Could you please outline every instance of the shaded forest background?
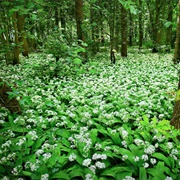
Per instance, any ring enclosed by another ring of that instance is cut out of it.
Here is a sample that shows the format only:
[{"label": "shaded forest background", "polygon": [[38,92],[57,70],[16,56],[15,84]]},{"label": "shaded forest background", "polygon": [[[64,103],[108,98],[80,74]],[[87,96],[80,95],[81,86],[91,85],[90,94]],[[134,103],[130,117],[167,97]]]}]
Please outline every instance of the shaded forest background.
[{"label": "shaded forest background", "polygon": [[126,57],[128,54],[128,48],[136,46],[140,51],[143,47],[150,48],[153,53],[156,53],[160,51],[166,52],[170,52],[170,49],[174,47],[176,33],[177,19],[177,14],[178,10],[177,6],[178,0],[109,0],[105,1],[101,0],[73,0],[58,0],[54,1],[40,0],[28,1],[30,0],[20,0],[12,1],[0,1],[1,8],[0,15],[2,17],[0,21],[0,32],[1,42],[0,46],[2,56],[5,55],[7,64],[11,63],[16,64],[20,63],[19,53],[22,53],[23,55],[28,57],[29,53],[33,52],[44,51],[53,54],[56,59],[62,58],[68,56],[68,48],[79,45],[86,49],[81,51],[84,61],[88,61],[88,56],[94,55],[100,52],[107,51],[110,53],[111,62],[115,64],[115,53],[121,53],[121,56]]},{"label": "shaded forest background", "polygon": [[[58,0],[50,2],[46,0],[38,0],[34,1],[24,0],[20,0],[12,1],[1,1],[1,6],[0,35],[1,39],[0,46],[1,59],[5,59],[7,64],[20,64],[20,54],[27,57],[34,52],[42,52],[52,54],[58,63],[62,63],[58,60],[63,59],[70,63],[79,64],[88,62],[93,56],[104,52],[109,53],[110,62],[115,64],[116,60],[116,55],[119,54],[123,57],[127,57],[129,49],[134,49],[136,53],[140,53],[145,49],[152,53],[170,53],[172,49],[176,48],[174,52],[174,62],[176,65],[180,58],[179,35],[179,24],[177,23],[178,11],[178,0],[109,0],[105,1],[101,0],[89,0],[85,1],[81,0]],[[177,100],[175,105],[171,124],[180,129],[179,116],[180,101]],[[179,84],[177,89],[180,89]]]}]

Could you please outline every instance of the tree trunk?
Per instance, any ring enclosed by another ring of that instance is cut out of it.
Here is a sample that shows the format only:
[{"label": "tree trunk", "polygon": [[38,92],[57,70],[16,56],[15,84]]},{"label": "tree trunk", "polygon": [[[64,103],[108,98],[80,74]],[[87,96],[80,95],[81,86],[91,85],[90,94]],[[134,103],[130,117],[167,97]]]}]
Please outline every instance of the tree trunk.
[{"label": "tree trunk", "polygon": [[24,25],[25,19],[24,15],[19,15],[21,14],[17,13],[17,25],[19,37],[19,42],[23,43],[22,44],[23,52],[22,50],[22,55],[28,57],[29,53],[29,49],[28,45],[27,40],[25,37]]},{"label": "tree trunk", "polygon": [[110,33],[110,57],[111,63],[115,64],[115,59],[116,61],[115,56],[114,50],[115,46],[115,3],[113,0],[112,2],[110,11],[111,15],[109,19]]},{"label": "tree trunk", "polygon": [[[167,28],[166,37],[166,45],[168,45],[172,47],[173,48],[171,45],[172,45],[172,24]],[[168,12],[168,16],[167,20],[168,22],[172,22],[173,20],[173,9],[172,2],[173,1],[169,0]]]},{"label": "tree trunk", "polygon": [[85,38],[84,37],[83,28],[82,30],[82,25],[84,17],[83,12],[83,0],[75,0],[75,4],[76,16],[76,20],[77,32],[77,36],[78,40],[84,41]]},{"label": "tree trunk", "polygon": [[19,38],[18,33],[17,22],[18,16],[17,18],[18,15],[17,14],[19,13],[15,12],[13,14],[12,20],[13,18],[14,33],[15,39],[15,43],[13,51],[14,55],[13,61],[13,65],[20,64],[19,53],[20,55],[19,46]]},{"label": "tree trunk", "polygon": [[91,3],[90,12],[91,28],[91,29],[92,45],[91,43],[92,47],[92,52],[93,54],[97,54],[98,51],[99,53],[99,39],[100,41],[99,36],[99,30],[98,25],[96,20],[97,16],[95,15],[97,15],[94,9],[93,10],[93,6]]},{"label": "tree trunk", "polygon": [[63,35],[66,35],[66,23],[64,10],[61,9],[60,12],[60,18],[61,26],[61,30]]},{"label": "tree trunk", "polygon": [[133,17],[130,11],[129,12],[129,27],[130,25],[129,30],[129,46],[132,46],[133,44]]},{"label": "tree trunk", "polygon": [[121,7],[121,56],[123,57],[127,57],[127,13],[126,9],[122,6]]},{"label": "tree trunk", "polygon": [[[85,42],[85,38],[82,26],[83,24],[84,17],[83,10],[83,0],[75,0],[75,7],[76,19],[77,33],[77,37],[79,41],[78,42],[81,46],[82,42]],[[87,61],[87,54],[88,53],[84,52],[83,51],[82,55]]]},{"label": "tree trunk", "polygon": [[119,3],[118,6],[117,4],[118,8],[116,8],[116,15],[115,30],[115,50],[118,52],[120,52],[121,38],[121,30],[120,32],[121,26],[121,19],[120,12]]},{"label": "tree trunk", "polygon": [[139,49],[143,48],[142,47],[143,41],[143,28],[142,15],[142,0],[139,0],[139,12],[140,10],[139,15]]},{"label": "tree trunk", "polygon": [[[177,26],[176,38],[175,49],[174,56],[174,60],[173,60],[175,64],[180,62],[180,0],[179,1],[179,12]],[[170,124],[176,128],[176,129],[180,129],[180,99],[178,98],[175,103],[172,117]],[[178,91],[179,93],[180,91],[180,77],[179,75]]]}]

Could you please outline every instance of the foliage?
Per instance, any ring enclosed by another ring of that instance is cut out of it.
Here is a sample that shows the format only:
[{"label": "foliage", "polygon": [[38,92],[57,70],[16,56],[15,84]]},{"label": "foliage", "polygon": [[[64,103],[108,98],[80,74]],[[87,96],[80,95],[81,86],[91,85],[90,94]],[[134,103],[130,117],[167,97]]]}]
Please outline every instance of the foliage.
[{"label": "foliage", "polygon": [[[51,54],[55,57],[59,59],[59,58],[64,59],[69,63],[71,63],[74,65],[80,65],[82,62],[82,57],[79,55],[83,52],[85,52],[85,48],[83,48],[87,46],[87,44],[80,41],[79,40],[79,44],[73,42],[72,44],[68,43],[63,35],[59,35],[61,34],[57,31],[55,32],[54,32],[50,35],[49,35],[46,43],[45,44],[46,53],[50,53]],[[60,62],[60,66],[62,65]]]},{"label": "foliage", "polygon": [[[171,92],[174,92],[177,82],[177,76],[171,62],[171,55],[160,56],[161,60],[156,60],[160,57],[157,55],[132,55],[125,61],[119,58],[118,63],[112,66],[101,59],[99,62],[95,61],[89,62],[81,67],[87,70],[74,76],[71,72],[78,68],[70,65],[69,69],[74,69],[65,73],[61,72],[58,77],[51,77],[50,73],[45,73],[41,76],[36,66],[47,63],[49,68],[55,63],[52,55],[38,55],[34,54],[31,58],[24,61],[18,66],[3,66],[5,62],[1,62],[2,68],[0,72],[2,78],[11,84],[17,83],[17,98],[20,102],[23,110],[23,114],[18,116],[14,114],[9,113],[5,110],[1,110],[0,133],[0,142],[1,146],[0,155],[0,178],[3,179],[60,179],[98,179],[103,180],[116,179],[120,180],[127,179],[151,180],[178,179],[180,171],[180,143],[177,137],[180,133],[171,127],[166,119],[170,119],[172,112],[173,103],[175,98]],[[68,63],[64,63],[68,69]]]}]

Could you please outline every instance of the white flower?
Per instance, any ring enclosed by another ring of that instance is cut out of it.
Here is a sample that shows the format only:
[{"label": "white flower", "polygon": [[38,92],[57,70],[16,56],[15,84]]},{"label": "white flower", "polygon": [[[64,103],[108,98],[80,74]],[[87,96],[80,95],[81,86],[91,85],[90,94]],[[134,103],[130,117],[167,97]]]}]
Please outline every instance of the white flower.
[{"label": "white flower", "polygon": [[36,131],[30,131],[28,134],[30,135],[32,140],[36,140],[38,137]]},{"label": "white flower", "polygon": [[145,155],[142,155],[142,159],[145,161],[149,160],[148,159],[148,155],[147,154],[143,154]]},{"label": "white flower", "polygon": [[87,158],[89,159],[85,159],[82,164],[84,166],[88,167],[91,163],[91,159]]},{"label": "white flower", "polygon": [[159,119],[163,119],[164,118],[164,114],[160,114],[159,117]]},{"label": "white flower", "polygon": [[178,154],[178,150],[176,149],[172,149],[171,155],[172,154],[177,155]]},{"label": "white flower", "polygon": [[8,180],[10,179],[6,176],[5,176],[1,179],[4,180]]},{"label": "white flower", "polygon": [[44,157],[43,160],[47,160],[48,159],[52,156],[51,153],[44,153],[43,156]]},{"label": "white flower", "polygon": [[33,172],[37,170],[39,167],[39,165],[35,163],[33,164],[34,163],[30,163],[30,168],[32,172],[33,170]]},{"label": "white flower", "polygon": [[94,155],[93,153],[92,159],[95,160],[100,159],[104,160],[108,158],[107,157],[105,154],[99,154],[95,153]]},{"label": "white flower", "polygon": [[106,151],[110,150],[112,148],[109,146],[107,146],[103,149]]},{"label": "white flower", "polygon": [[152,145],[148,146],[148,147],[144,149],[144,152],[147,154],[153,154],[155,151],[155,147]]},{"label": "white flower", "polygon": [[19,146],[23,145],[26,140],[26,138],[24,137],[18,140],[20,141],[15,144]]},{"label": "white flower", "polygon": [[0,120],[0,124],[2,124],[6,122],[4,120]]},{"label": "white flower", "polygon": [[133,161],[138,162],[140,158],[137,156],[136,156],[132,158],[135,160]]},{"label": "white flower", "polygon": [[126,176],[123,180],[134,180],[136,179],[130,176]]},{"label": "white flower", "polygon": [[2,143],[1,148],[10,147],[11,143],[12,144],[10,140],[6,141],[3,145]]},{"label": "white flower", "polygon": [[92,165],[88,168],[95,174],[96,166],[94,165]]},{"label": "white flower", "polygon": [[124,130],[122,130],[121,134],[122,132],[122,138],[124,139],[128,136],[128,132]]},{"label": "white flower", "polygon": [[168,149],[172,149],[173,147],[173,143],[172,142],[168,142],[167,145],[167,146]]},{"label": "white flower", "polygon": [[101,169],[105,168],[105,164],[98,161],[95,163],[95,166],[99,168],[100,169]]},{"label": "white flower", "polygon": [[125,140],[121,142],[123,147],[127,148],[127,142]]},{"label": "white flower", "polygon": [[137,146],[144,145],[144,141],[140,139],[135,139],[134,141]]},{"label": "white flower", "polygon": [[122,159],[124,162],[127,158],[128,160],[128,155],[124,155],[123,154]]},{"label": "white flower", "polygon": [[144,168],[148,168],[149,166],[149,164],[147,163],[145,163],[143,164]]},{"label": "white flower", "polygon": [[155,145],[155,148],[158,148],[159,144],[157,142]]},{"label": "white flower", "polygon": [[156,159],[155,158],[151,158],[150,160],[151,164],[154,164],[152,165],[156,164]]},{"label": "white flower", "polygon": [[101,157],[101,155],[99,154],[95,154],[97,153],[93,154],[92,159],[94,160],[102,158]]},{"label": "white flower", "polygon": [[93,178],[91,174],[86,174],[85,176],[85,180],[93,180]]},{"label": "white flower", "polygon": [[49,178],[49,174],[45,174],[41,175],[41,180],[48,180]]},{"label": "white flower", "polygon": [[164,179],[167,180],[174,180],[170,177],[168,176]]},{"label": "white flower", "polygon": [[113,129],[115,130],[111,130],[111,134],[113,134],[117,132],[117,130]]},{"label": "white flower", "polygon": [[96,151],[97,150],[101,149],[102,145],[100,143],[96,143],[95,146]]},{"label": "white flower", "polygon": [[101,157],[102,160],[106,160],[107,158],[106,154],[102,154]]},{"label": "white flower", "polygon": [[71,162],[75,160],[77,156],[75,155],[77,154],[72,153],[69,157],[69,161],[71,161]]}]

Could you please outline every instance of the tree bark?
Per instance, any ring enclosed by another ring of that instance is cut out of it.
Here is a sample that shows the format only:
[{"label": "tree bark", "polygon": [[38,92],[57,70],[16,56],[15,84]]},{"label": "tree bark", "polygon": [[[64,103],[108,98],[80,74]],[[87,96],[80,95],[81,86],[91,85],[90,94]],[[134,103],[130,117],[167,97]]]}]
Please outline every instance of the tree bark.
[{"label": "tree bark", "polygon": [[123,57],[127,57],[127,13],[126,9],[122,6],[121,7],[121,56]]},{"label": "tree bark", "polygon": [[[177,24],[176,41],[175,46],[174,59],[174,63],[176,64],[180,62],[180,0],[179,1],[178,5],[179,7],[178,21]],[[172,118],[170,124],[176,128],[176,129],[180,129],[180,100],[178,99],[177,98],[174,106],[174,108]],[[178,91],[179,93],[180,89],[180,77],[179,75]]]},{"label": "tree bark", "polygon": [[129,46],[132,46],[133,44],[133,17],[130,11],[129,12],[129,27],[130,25],[129,30]]},{"label": "tree bark", "polygon": [[13,61],[13,65],[20,64],[19,53],[20,55],[19,46],[19,42],[18,29],[17,24],[18,16],[17,18],[18,14],[17,12],[14,12],[12,17],[14,29],[15,43],[13,51],[14,55]]},{"label": "tree bark", "polygon": [[[167,28],[166,37],[166,45],[170,45],[172,48],[172,25],[171,25]],[[173,1],[169,0],[168,13],[167,21],[170,22],[174,21],[173,20],[173,9],[172,2]]]},{"label": "tree bark", "polygon": [[143,41],[143,28],[142,15],[142,0],[139,0],[139,12],[140,10],[139,15],[139,49],[143,48],[142,47]]},{"label": "tree bark", "polygon": [[[78,42],[81,46],[82,42],[85,42],[85,38],[82,26],[83,24],[84,17],[83,10],[83,0],[75,0],[75,9],[76,19],[77,33],[77,37],[79,41]],[[85,60],[87,60],[87,54],[88,53],[85,52],[81,53]]]},{"label": "tree bark", "polygon": [[17,13],[17,25],[19,37],[18,41],[19,39],[19,42],[23,43],[22,44],[22,49],[23,47],[22,55],[28,57],[29,55],[29,48],[27,40],[25,36],[24,26],[25,20],[25,16],[23,15],[19,15],[21,14]]},{"label": "tree bark", "polygon": [[99,30],[97,22],[98,24],[97,20],[96,22],[97,16],[96,10],[93,9],[93,5],[91,3],[90,10],[90,14],[91,26],[91,30],[92,46],[92,52],[93,54],[97,54],[98,51],[99,53],[99,40],[100,42],[99,34]]}]

